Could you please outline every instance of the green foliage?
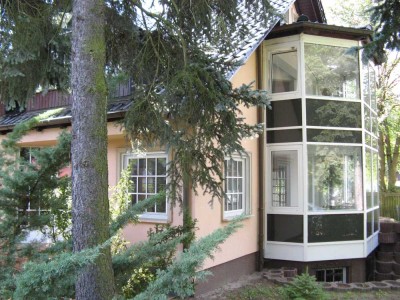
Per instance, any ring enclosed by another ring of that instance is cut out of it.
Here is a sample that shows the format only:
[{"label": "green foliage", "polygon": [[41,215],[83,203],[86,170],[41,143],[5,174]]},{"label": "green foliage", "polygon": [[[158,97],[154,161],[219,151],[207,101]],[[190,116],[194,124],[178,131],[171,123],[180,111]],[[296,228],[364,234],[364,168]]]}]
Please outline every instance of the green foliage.
[{"label": "green foliage", "polygon": [[380,0],[377,5],[373,8],[371,16],[371,20],[376,26],[376,32],[373,43],[372,43],[366,47],[367,52],[372,54],[376,52],[379,56],[384,57],[385,55],[385,49],[392,50],[400,50],[400,16],[393,13],[400,11],[400,2],[397,0]]},{"label": "green foliage", "polygon": [[317,283],[315,277],[308,274],[308,270],[302,274],[295,277],[293,281],[289,283],[280,289],[281,293],[285,299],[310,300],[318,300],[327,299],[327,296],[323,290],[321,284]]},{"label": "green foliage", "polygon": [[127,283],[122,289],[125,298],[131,298],[138,294],[144,292],[147,287],[150,283],[151,282],[155,280],[155,274],[150,269],[145,267],[140,267],[142,268],[134,269],[133,273]]},{"label": "green foliage", "polygon": [[212,233],[192,243],[190,247],[182,252],[175,261],[164,270],[158,271],[156,279],[152,281],[146,290],[134,298],[138,300],[143,299],[167,299],[167,294],[173,294],[182,299],[194,295],[194,282],[205,279],[203,278],[211,273],[204,271],[198,271],[202,266],[206,257],[211,257],[216,248],[241,226],[241,218],[237,218],[232,221],[225,227],[217,229]]}]

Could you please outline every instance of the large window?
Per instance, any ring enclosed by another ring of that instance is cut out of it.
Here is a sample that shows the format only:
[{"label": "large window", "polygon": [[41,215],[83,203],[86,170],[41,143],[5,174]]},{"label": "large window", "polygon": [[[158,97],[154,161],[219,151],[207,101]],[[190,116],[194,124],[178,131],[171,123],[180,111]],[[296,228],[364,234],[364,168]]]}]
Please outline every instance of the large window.
[{"label": "large window", "polygon": [[352,52],[347,48],[316,44],[305,43],[304,47],[305,55],[305,68],[306,94],[310,95],[336,97],[352,99],[360,99],[360,93],[358,53],[358,51]]},{"label": "large window", "polygon": [[288,51],[286,52],[276,53],[272,54],[272,72],[271,77],[272,93],[292,92],[297,90],[298,80],[298,66],[297,51]]},{"label": "large window", "polygon": [[364,234],[363,213],[359,213],[357,214],[337,214],[315,215],[308,215],[308,242],[311,243],[331,242],[340,241],[363,240]]},{"label": "large window", "polygon": [[224,187],[226,195],[224,201],[224,218],[226,219],[249,212],[249,202],[250,201],[249,194],[250,190],[249,183],[249,176],[250,172],[249,168],[250,160],[247,155],[240,156],[234,155],[236,156],[226,158],[224,162]]},{"label": "large window", "polygon": [[[130,178],[132,183],[129,193],[131,196],[132,205],[136,203],[165,190],[167,177],[167,154],[149,153],[143,156],[131,154],[124,154],[124,167],[130,167],[131,174]],[[167,210],[167,199],[162,203],[155,204],[153,207],[147,209],[146,213],[141,218],[162,218],[166,216]]]},{"label": "large window", "polygon": [[308,195],[309,203],[308,207],[310,211],[329,210],[348,209],[363,210],[362,200],[363,196],[362,191],[362,170],[361,147],[351,146],[315,145],[308,145],[308,158],[309,188]]}]

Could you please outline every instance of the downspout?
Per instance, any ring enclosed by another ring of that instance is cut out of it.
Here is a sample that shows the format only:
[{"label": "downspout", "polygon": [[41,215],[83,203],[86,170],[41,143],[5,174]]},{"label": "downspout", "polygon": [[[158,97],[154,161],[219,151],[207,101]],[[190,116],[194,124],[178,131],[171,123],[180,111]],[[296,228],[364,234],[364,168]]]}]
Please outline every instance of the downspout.
[{"label": "downspout", "polygon": [[[265,226],[264,205],[264,187],[265,183],[264,172],[264,147],[265,135],[264,131],[259,135],[258,144],[258,175],[259,179],[258,190],[258,250],[258,259],[256,267],[257,271],[261,271],[264,266],[264,230]],[[257,50],[257,64],[256,62],[257,70],[257,84],[256,89],[263,89],[262,78],[263,78],[262,73],[263,68],[262,67],[263,60],[262,53],[262,44]],[[259,124],[264,122],[264,107],[257,107],[257,123]]]}]

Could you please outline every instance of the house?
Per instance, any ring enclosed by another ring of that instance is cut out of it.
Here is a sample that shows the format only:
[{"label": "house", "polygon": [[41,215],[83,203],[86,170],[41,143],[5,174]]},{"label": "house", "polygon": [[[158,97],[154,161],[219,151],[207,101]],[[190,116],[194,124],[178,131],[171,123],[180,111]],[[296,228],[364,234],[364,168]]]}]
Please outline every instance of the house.
[{"label": "house", "polygon": [[[253,35],[242,41],[238,41],[237,50],[230,59],[244,60],[244,64],[229,76],[234,86],[255,81],[257,88],[271,90],[271,109],[251,108],[243,110],[247,123],[265,123],[264,132],[257,138],[242,141],[247,155],[225,160],[224,166],[225,182],[229,199],[209,205],[210,197],[201,193],[187,195],[191,215],[198,220],[197,236],[203,236],[224,225],[235,215],[245,214],[244,227],[225,242],[213,260],[208,260],[204,266],[215,274],[210,281],[197,287],[199,292],[213,288],[263,267],[296,267],[304,271],[306,267],[320,281],[362,282],[367,280],[368,258],[377,246],[379,226],[377,124],[374,64],[362,61],[360,51],[347,51],[352,47],[360,46],[371,39],[371,30],[327,25],[320,0],[277,0],[272,2],[285,19],[274,18],[266,27],[253,19],[246,19]],[[123,168],[133,166],[132,179],[136,187],[131,199],[135,202],[157,192],[157,188],[166,182],[166,165],[171,154],[161,147],[140,155],[132,153],[121,128],[115,125],[114,121],[121,118],[129,105],[130,86],[120,86],[117,101],[110,103],[108,109],[108,148],[109,184],[115,185]],[[23,113],[4,113],[0,120],[0,133],[6,133],[18,122],[32,117],[49,108],[66,106],[63,112],[44,122],[21,140],[21,147],[40,147],[54,144],[61,129],[70,127],[70,96],[51,91],[45,95],[36,95]],[[145,239],[149,228],[160,223],[182,224],[182,215],[166,201],[142,215],[138,225],[126,227],[123,232],[126,239],[133,243]]]}]

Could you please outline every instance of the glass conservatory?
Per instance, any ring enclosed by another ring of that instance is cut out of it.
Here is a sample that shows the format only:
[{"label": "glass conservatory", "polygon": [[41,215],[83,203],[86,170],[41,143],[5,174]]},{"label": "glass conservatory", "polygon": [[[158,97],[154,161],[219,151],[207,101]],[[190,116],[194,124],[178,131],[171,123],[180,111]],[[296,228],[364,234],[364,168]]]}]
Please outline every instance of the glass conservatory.
[{"label": "glass conservatory", "polygon": [[265,111],[265,163],[266,182],[265,203],[266,220],[264,257],[270,259],[304,262],[364,258],[377,247],[379,224],[378,177],[378,137],[374,65],[362,59],[360,51],[356,49],[368,35],[368,31],[311,23],[287,25],[264,43],[262,51],[264,84],[271,93],[271,108]]}]

